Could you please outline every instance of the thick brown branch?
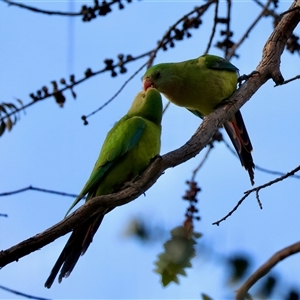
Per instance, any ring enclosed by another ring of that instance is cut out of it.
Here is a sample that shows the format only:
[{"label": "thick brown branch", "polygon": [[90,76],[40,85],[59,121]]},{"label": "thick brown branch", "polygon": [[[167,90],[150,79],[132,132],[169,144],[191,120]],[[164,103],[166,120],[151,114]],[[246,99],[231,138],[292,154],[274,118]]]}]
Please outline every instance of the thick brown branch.
[{"label": "thick brown branch", "polygon": [[261,278],[265,275],[278,263],[284,259],[296,253],[300,253],[300,242],[298,242],[285,248],[281,250],[276,253],[264,264],[251,275],[241,287],[237,290],[236,295],[236,300],[244,300],[248,294],[248,290]]},{"label": "thick brown branch", "polygon": [[[249,100],[262,85],[271,77],[276,81],[280,79],[279,75],[280,73],[279,68],[280,58],[287,40],[300,20],[300,15],[298,11],[294,11],[289,14],[286,14],[277,26],[265,45],[262,60],[257,68],[259,75],[254,75],[234,93],[229,104],[218,109],[207,117],[188,142],[180,148],[156,159],[136,182],[130,187],[123,190],[118,193],[97,197],[89,201],[83,205],[68,217],[45,231],[6,250],[0,252],[0,268],[30,253],[39,249],[69,232],[75,227],[79,225],[93,214],[97,214],[107,209],[126,204],[136,198],[152,186],[163,173],[167,169],[178,165],[197,155],[211,139],[214,133],[223,122]],[[295,3],[293,3],[291,8],[295,7]]]}]

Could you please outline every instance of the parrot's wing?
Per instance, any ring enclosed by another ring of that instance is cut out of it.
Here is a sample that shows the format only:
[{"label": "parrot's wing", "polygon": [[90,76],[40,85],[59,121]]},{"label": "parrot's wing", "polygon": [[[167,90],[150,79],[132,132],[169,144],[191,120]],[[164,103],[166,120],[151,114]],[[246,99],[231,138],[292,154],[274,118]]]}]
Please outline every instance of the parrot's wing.
[{"label": "parrot's wing", "polygon": [[69,213],[84,196],[97,188],[102,178],[124,155],[133,149],[133,148],[138,142],[146,126],[146,122],[140,117],[133,117],[131,118],[123,118],[118,122],[114,126],[107,136],[102,147],[100,155],[96,163],[91,175],[86,184],[79,195],[75,200],[67,212],[66,217]]},{"label": "parrot's wing", "polygon": [[228,61],[220,57],[212,55],[206,55],[202,56],[205,58],[205,63],[207,67],[207,68],[217,70],[223,70],[227,71],[238,72],[239,70],[232,64]]}]

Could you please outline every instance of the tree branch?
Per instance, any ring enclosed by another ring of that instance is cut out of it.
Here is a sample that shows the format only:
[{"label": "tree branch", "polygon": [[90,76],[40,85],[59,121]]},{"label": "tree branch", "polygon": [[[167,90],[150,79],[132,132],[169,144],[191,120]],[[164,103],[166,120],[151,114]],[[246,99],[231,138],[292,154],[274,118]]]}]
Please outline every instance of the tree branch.
[{"label": "tree branch", "polygon": [[263,16],[265,16],[269,6],[273,0],[268,0],[268,1],[264,7],[263,7],[261,12],[249,27],[245,33],[238,42],[233,45],[226,56],[227,59],[229,60],[234,56],[237,49],[244,41],[247,37],[248,38],[250,33],[253,29],[256,26]]},{"label": "tree branch", "polygon": [[[98,16],[105,16],[112,11],[111,7],[115,4],[118,4],[120,10],[124,9],[124,4],[122,4],[121,0],[113,0],[109,2],[103,1],[100,5],[98,0],[94,0],[93,6],[82,5],[80,12],[69,12],[53,11],[41,9],[31,6],[9,0],[2,0],[2,2],[6,3],[10,6],[14,6],[31,11],[36,13],[40,13],[48,15],[52,15],[72,17],[82,16],[82,21],[86,22],[90,21]],[[133,1],[127,1],[128,4]]]},{"label": "tree branch", "polygon": [[55,194],[57,195],[70,197],[75,198],[79,195],[73,194],[51,190],[48,189],[35,187],[30,185],[30,186],[16,190],[13,191],[0,193],[0,197],[4,196],[8,196],[13,195],[18,193],[22,193],[29,190],[37,191],[45,193]]},{"label": "tree branch", "polygon": [[[218,0],[209,0],[208,2],[201,6],[196,7],[191,11],[175,22],[166,32],[156,47],[142,54],[136,56],[128,55],[126,56],[122,54],[118,56],[118,62],[115,62],[111,59],[106,59],[104,62],[106,66],[102,69],[97,71],[93,71],[89,68],[85,71],[85,76],[79,80],[75,80],[74,74],[70,76],[70,83],[66,83],[66,79],[61,79],[60,81],[64,86],[59,89],[56,81],[52,81],[53,89],[53,93],[49,92],[47,87],[45,86],[35,94],[31,93],[30,95],[33,100],[25,105],[5,114],[2,118],[0,115],[0,123],[15,114],[27,108],[40,101],[54,97],[61,107],[65,99],[62,93],[69,89],[74,96],[73,88],[77,85],[82,83],[92,77],[108,71],[111,72],[111,76],[114,77],[118,75],[116,69],[120,69],[119,73],[123,74],[127,72],[125,66],[129,63],[148,56],[147,65],[151,65],[158,51],[162,49],[166,51],[167,46],[174,47],[175,41],[183,40],[184,36],[190,36],[189,30],[194,29],[199,27],[201,23],[201,17],[210,6]],[[102,107],[106,106],[106,103],[111,101],[114,97],[102,105]],[[179,24],[182,24],[182,30],[178,29]],[[84,122],[87,117],[83,116]],[[131,80],[131,76],[129,80]],[[1,0],[6,1],[8,0]]]},{"label": "tree branch", "polygon": [[[108,208],[112,208],[126,204],[135,199],[152,186],[163,173],[166,169],[174,167],[184,162],[197,155],[211,139],[214,133],[223,123],[227,119],[252,97],[256,92],[268,79],[272,78],[277,83],[282,81],[282,77],[279,68],[280,62],[280,58],[287,40],[300,20],[300,14],[297,10],[285,15],[274,30],[267,42],[264,48],[262,60],[257,68],[259,75],[254,75],[234,93],[229,104],[219,108],[208,116],[187,143],[178,149],[155,159],[138,180],[129,187],[117,193],[96,197],[88,201],[69,216],[43,232],[36,235],[6,250],[0,252],[0,268],[8,264],[19,259],[24,256],[43,247],[61,236],[66,234],[85,220],[96,214],[103,212]],[[291,8],[295,7],[296,3],[292,3]]]},{"label": "tree branch", "polygon": [[0,284],[0,289],[4,290],[13,294],[24,297],[29,299],[40,300],[51,300],[48,298],[44,298],[36,296],[35,296],[28,294],[12,289],[5,287],[1,285]]},{"label": "tree branch", "polygon": [[256,198],[261,209],[262,209],[262,205],[260,200],[259,197],[259,191],[262,189],[272,185],[289,177],[294,176],[294,174],[300,170],[300,166],[297,166],[297,167],[283,175],[283,176],[277,178],[262,185],[256,187],[249,190],[244,193],[245,194],[238,202],[232,210],[225,216],[221,219],[211,224],[219,226],[220,223],[224,221],[235,212],[242,203],[248,196],[254,192],[256,193]]},{"label": "tree branch", "polygon": [[284,259],[296,253],[300,252],[300,242],[298,242],[285,248],[281,250],[276,253],[264,264],[251,275],[241,287],[237,290],[235,299],[238,300],[243,300],[247,297],[248,291],[257,281],[265,275],[278,263]]}]

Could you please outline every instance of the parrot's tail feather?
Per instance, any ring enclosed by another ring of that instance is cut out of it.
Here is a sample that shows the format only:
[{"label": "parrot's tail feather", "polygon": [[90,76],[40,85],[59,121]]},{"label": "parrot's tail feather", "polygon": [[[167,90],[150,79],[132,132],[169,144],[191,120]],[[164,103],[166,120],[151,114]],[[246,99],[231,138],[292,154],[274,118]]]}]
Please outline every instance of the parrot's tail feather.
[{"label": "parrot's tail feather", "polygon": [[225,130],[226,130],[231,140],[240,159],[241,163],[249,173],[250,180],[252,185],[254,185],[254,169],[255,167],[251,153],[253,149],[241,114],[239,110],[235,113],[234,118],[229,120],[224,123]]},{"label": "parrot's tail feather", "polygon": [[61,269],[58,279],[59,283],[62,281],[63,277],[68,277],[71,273],[77,262],[80,256],[84,254],[88,248],[92,241],[94,235],[98,229],[105,215],[101,215],[94,219],[90,220],[87,222],[82,224],[74,229],[70,237],[60,255],[51,271],[49,276],[45,283],[45,288],[50,288],[52,285],[60,269]]}]

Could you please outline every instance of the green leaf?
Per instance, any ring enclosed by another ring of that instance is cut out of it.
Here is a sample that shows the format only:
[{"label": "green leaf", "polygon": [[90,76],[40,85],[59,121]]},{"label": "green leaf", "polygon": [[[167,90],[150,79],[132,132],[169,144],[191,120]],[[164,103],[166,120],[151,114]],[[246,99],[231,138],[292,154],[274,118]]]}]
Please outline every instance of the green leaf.
[{"label": "green leaf", "polygon": [[158,260],[154,263],[157,267],[154,271],[161,275],[161,281],[163,286],[167,286],[171,282],[179,283],[178,275],[187,276],[185,269],[192,267],[191,260],[196,254],[194,246],[197,242],[193,239],[201,235],[202,234],[195,233],[191,230],[189,230],[182,226],[174,228],[171,232],[171,239],[165,242],[164,245],[165,252],[158,255]]}]

